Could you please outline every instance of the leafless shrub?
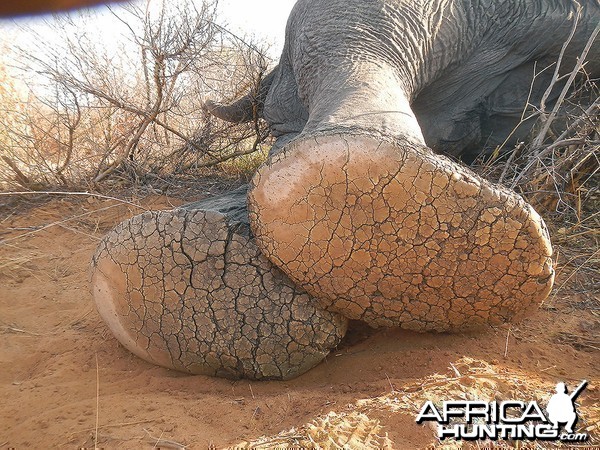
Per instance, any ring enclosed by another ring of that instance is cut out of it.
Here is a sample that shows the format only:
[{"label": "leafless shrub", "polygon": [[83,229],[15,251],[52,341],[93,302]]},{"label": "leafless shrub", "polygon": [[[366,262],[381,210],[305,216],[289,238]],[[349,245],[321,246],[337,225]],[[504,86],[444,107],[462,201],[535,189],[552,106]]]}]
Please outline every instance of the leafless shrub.
[{"label": "leafless shrub", "polygon": [[36,76],[29,83],[30,93],[26,99],[0,102],[0,135],[4,165],[0,169],[0,182],[4,179],[5,188],[19,185],[28,189],[51,185],[76,185],[102,182],[108,178],[123,177],[132,182],[215,166],[236,157],[258,151],[266,137],[265,126],[257,119],[253,125],[230,125],[207,116],[201,107],[206,98],[233,98],[257,85],[269,62],[257,47],[228,32],[216,23],[216,2],[206,0],[199,6],[191,0],[180,0],[175,2],[136,4],[110,10],[115,20],[121,27],[123,38],[118,49],[108,48],[93,29],[94,16],[58,17],[51,26],[52,34],[61,34],[61,43],[49,42],[43,32],[30,31],[33,44],[44,51],[16,50],[16,64],[25,79],[34,72]]}]

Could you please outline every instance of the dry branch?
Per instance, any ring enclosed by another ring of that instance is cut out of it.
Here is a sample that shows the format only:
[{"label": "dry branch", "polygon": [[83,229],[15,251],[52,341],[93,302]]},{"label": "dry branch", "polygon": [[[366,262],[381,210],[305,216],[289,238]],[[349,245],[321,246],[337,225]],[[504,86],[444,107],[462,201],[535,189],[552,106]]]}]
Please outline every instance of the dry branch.
[{"label": "dry branch", "polygon": [[[128,44],[123,46],[121,54],[111,54],[104,44],[92,39],[89,30],[94,25],[74,16],[54,19],[57,34],[62,34],[62,43],[49,45],[45,36],[30,32],[38,50],[22,49],[14,56],[14,63],[24,74],[36,72],[46,80],[43,91],[31,85],[33,94],[11,113],[0,117],[0,126],[7,130],[6,156],[12,163],[0,175],[10,175],[23,187],[42,186],[94,184],[119,177],[138,183],[154,176],[167,177],[177,175],[182,169],[195,170],[216,166],[228,160],[260,151],[267,134],[265,124],[257,118],[252,124],[234,126],[217,121],[204,113],[201,106],[207,97],[233,98],[248,86],[257,85],[268,64],[265,56],[257,47],[216,24],[216,0],[205,0],[199,4],[189,0],[176,3],[163,2],[159,10],[135,4],[111,10],[115,21],[123,27]],[[5,180],[5,188],[15,188],[13,181]],[[8,115],[21,125],[14,126],[7,120]]]}]

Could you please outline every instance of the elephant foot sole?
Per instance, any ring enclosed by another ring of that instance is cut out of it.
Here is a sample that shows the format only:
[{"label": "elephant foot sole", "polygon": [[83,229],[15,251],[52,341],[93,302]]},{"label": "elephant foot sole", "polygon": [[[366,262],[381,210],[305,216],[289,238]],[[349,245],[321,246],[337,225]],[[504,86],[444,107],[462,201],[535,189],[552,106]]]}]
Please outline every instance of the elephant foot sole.
[{"label": "elephant foot sole", "polygon": [[369,135],[330,134],[306,137],[295,140],[261,167],[253,179],[249,196],[249,206],[251,226],[260,250],[295,282],[320,301],[324,307],[350,318],[363,320],[373,326],[396,326],[421,331],[432,330],[443,331],[464,329],[516,320],[535,308],[548,296],[553,283],[552,252],[548,233],[540,216],[516,193],[491,184],[451,160],[405,142],[387,142]]},{"label": "elephant foot sole", "polygon": [[170,211],[148,212],[123,222],[101,242],[93,259],[91,276],[93,295],[99,312],[115,336],[126,348],[147,361],[184,372],[234,378],[263,379],[290,379],[316,366],[340,341],[346,332],[347,320],[339,315],[317,308],[307,294],[296,288],[286,276],[262,256],[242,225],[229,223],[227,215],[212,211],[178,209]]}]

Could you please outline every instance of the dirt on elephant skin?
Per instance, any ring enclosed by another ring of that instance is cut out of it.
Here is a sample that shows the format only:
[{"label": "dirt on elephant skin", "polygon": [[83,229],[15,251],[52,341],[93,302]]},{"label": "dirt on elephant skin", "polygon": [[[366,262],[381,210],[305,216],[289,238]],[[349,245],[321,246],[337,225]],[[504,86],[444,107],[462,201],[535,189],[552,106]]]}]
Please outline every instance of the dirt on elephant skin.
[{"label": "dirt on elephant skin", "polygon": [[[251,382],[187,375],[151,365],[128,352],[113,337],[97,313],[89,291],[88,270],[90,259],[99,240],[117,223],[143,210],[132,205],[107,199],[55,198],[27,208],[5,208],[0,219],[0,399],[0,449],[81,448],[131,449],[144,448],[219,448],[260,442],[263,448],[284,447],[284,443],[316,441],[320,438],[356,449],[369,441],[397,449],[436,448],[440,445],[431,426],[415,424],[416,414],[426,400],[506,399],[547,401],[558,381],[566,382],[570,389],[586,378],[591,383],[579,398],[579,430],[588,430],[593,445],[600,437],[599,335],[598,296],[584,290],[586,273],[563,269],[559,263],[558,287],[566,280],[579,283],[579,289],[564,288],[555,292],[539,311],[522,323],[463,334],[420,334],[394,329],[372,330],[355,322],[342,344],[323,363],[299,378],[284,382]],[[169,209],[183,202],[162,196],[151,196],[139,200],[142,209]]]}]

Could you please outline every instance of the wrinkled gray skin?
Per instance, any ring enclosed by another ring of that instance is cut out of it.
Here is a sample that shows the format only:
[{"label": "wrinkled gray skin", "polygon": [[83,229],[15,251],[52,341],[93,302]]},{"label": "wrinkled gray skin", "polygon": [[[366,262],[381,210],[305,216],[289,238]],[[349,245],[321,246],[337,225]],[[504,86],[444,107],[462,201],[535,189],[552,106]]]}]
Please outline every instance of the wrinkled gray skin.
[{"label": "wrinkled gray skin", "polygon": [[[252,102],[259,101],[259,111],[269,124],[277,140],[274,153],[296,136],[335,131],[374,131],[388,137],[399,137],[466,160],[503,142],[519,122],[534,74],[554,63],[571,30],[577,3],[572,0],[415,0],[299,0],[294,8],[287,24],[285,47],[278,66],[264,80],[257,98],[247,96],[228,106],[208,102],[207,107],[214,115],[234,123],[252,119]],[[563,61],[563,74],[573,66],[600,17],[600,1],[582,1],[581,20]],[[530,102],[537,105],[553,74],[551,68],[537,76],[531,93]],[[600,45],[595,45],[588,57],[587,73],[593,78],[600,75]],[[511,136],[510,143],[522,138],[532,125],[526,122]],[[559,82],[548,102],[550,107],[562,88]]]}]

